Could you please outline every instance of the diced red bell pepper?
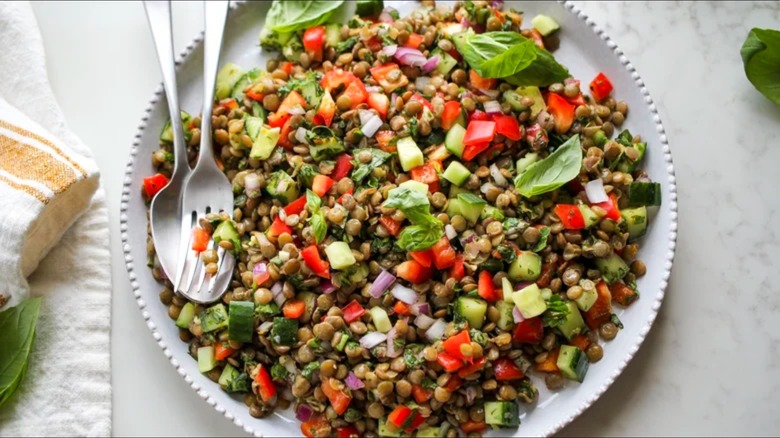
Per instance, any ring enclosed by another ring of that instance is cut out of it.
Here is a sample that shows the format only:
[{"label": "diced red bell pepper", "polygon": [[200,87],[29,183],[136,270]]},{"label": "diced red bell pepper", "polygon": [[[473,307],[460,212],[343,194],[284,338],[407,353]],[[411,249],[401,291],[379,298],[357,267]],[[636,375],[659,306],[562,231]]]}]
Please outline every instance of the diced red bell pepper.
[{"label": "diced red bell pepper", "polygon": [[232,110],[238,108],[238,102],[233,98],[226,98],[221,100],[220,99],[219,106],[220,106],[228,110]]},{"label": "diced red bell pepper", "polygon": [[339,68],[335,68],[327,72],[326,72],[320,82],[320,84],[325,90],[334,91],[343,87],[346,89],[352,82],[361,82],[359,78],[350,72]]},{"label": "diced red bell pepper", "polygon": [[306,30],[303,35],[302,41],[304,48],[308,54],[313,55],[313,59],[317,61],[322,61],[323,51],[325,40],[325,26],[315,26]]},{"label": "diced red bell pepper", "polygon": [[330,190],[335,183],[335,180],[325,175],[318,174],[314,177],[312,185],[312,191],[321,197],[325,196]]},{"label": "diced red bell pepper", "polygon": [[411,306],[410,305],[399,300],[400,301],[397,301],[393,307],[393,312],[397,315],[402,315],[404,316],[413,315],[413,310]]},{"label": "diced red bell pepper", "polygon": [[284,123],[280,131],[280,136],[277,144],[287,150],[291,150],[293,148],[293,144],[290,139],[290,134],[292,131],[292,117],[288,117]]},{"label": "diced red bell pepper", "polygon": [[427,419],[418,412],[416,410],[412,417],[411,421],[408,421],[408,426],[404,428],[405,432],[411,433],[424,423]]},{"label": "diced red bell pepper", "polygon": [[489,302],[499,302],[502,298],[500,289],[497,290],[494,286],[493,281],[493,275],[488,271],[484,270],[480,272],[478,282],[478,292],[479,296]]},{"label": "diced red bell pepper", "polygon": [[336,429],[336,438],[360,438],[360,433],[356,427],[352,425],[344,426]]},{"label": "diced red bell pepper", "polygon": [[413,33],[411,34],[410,34],[408,39],[404,46],[409,48],[418,49],[422,43],[424,39],[423,35],[417,34],[418,33]]},{"label": "diced red bell pepper", "polygon": [[325,126],[330,126],[334,117],[337,108],[336,104],[331,95],[329,91],[325,91],[322,98],[317,112],[315,118],[321,124]]},{"label": "diced red bell pepper", "polygon": [[524,373],[520,369],[510,357],[500,357],[493,362],[494,370],[494,374],[497,381],[507,381],[521,379],[524,377]]},{"label": "diced red bell pepper", "polygon": [[342,415],[347,409],[352,399],[352,397],[345,393],[342,389],[338,389],[334,384],[338,384],[338,380],[331,378],[324,380],[321,387],[322,391],[326,395],[335,411],[338,415]]},{"label": "diced red bell pepper", "polygon": [[[444,388],[453,393],[459,389],[463,384],[463,379],[456,374],[449,377],[450,378],[444,386]],[[447,353],[442,353],[445,354]]]},{"label": "diced red bell pepper", "polygon": [[490,143],[494,139],[496,132],[496,122],[492,121],[488,121],[474,120],[469,123],[462,143],[467,146],[486,143]]},{"label": "diced red bell pepper", "polygon": [[449,239],[444,235],[431,249],[436,267],[439,270],[444,270],[454,265],[457,257],[456,251],[455,250],[450,243]]},{"label": "diced red bell pepper", "polygon": [[280,64],[280,65],[282,69],[286,74],[290,75],[294,66],[294,63],[289,61],[285,61]]},{"label": "diced red bell pepper", "polygon": [[477,109],[476,109],[469,114],[468,123],[470,123],[473,121],[490,121],[492,117],[485,112]]},{"label": "diced red bell pepper", "polygon": [[408,83],[408,79],[405,75],[401,74],[399,80],[392,82],[387,80],[387,75],[394,70],[400,70],[399,66],[393,62],[374,67],[369,70],[372,76],[386,92],[389,92],[399,88],[404,88]]},{"label": "diced red bell pepper", "polygon": [[582,334],[581,334],[574,337],[569,341],[571,345],[572,345],[584,352],[587,348],[589,346],[590,342],[586,336]]},{"label": "diced red bell pepper", "polygon": [[404,405],[399,405],[388,415],[387,422],[390,423],[397,430],[402,429],[405,425],[411,418],[414,413],[412,409]]},{"label": "diced red bell pepper", "polygon": [[555,131],[559,134],[563,134],[567,132],[574,122],[575,110],[575,106],[558,94],[549,92],[547,102],[547,111],[554,117]]},{"label": "diced red bell pepper", "polygon": [[270,401],[277,393],[277,389],[274,384],[265,366],[261,364],[262,365],[258,365],[257,375],[254,379],[258,386],[258,393],[261,397],[264,402]]},{"label": "diced red bell pepper", "polygon": [[198,253],[206,250],[211,239],[211,237],[208,232],[198,226],[193,228],[192,235],[192,249]]},{"label": "diced red bell pepper", "polygon": [[389,110],[389,106],[390,102],[388,97],[383,93],[374,92],[376,93],[369,93],[368,99],[368,103],[369,107],[377,111],[382,119],[385,119]]},{"label": "diced red bell pepper", "polygon": [[597,297],[596,301],[591,307],[583,316],[586,323],[591,330],[596,330],[603,324],[610,321],[612,313],[612,297],[611,292],[606,282],[601,281],[596,285]]},{"label": "diced red bell pepper", "polygon": [[305,208],[307,203],[306,196],[304,195],[294,201],[285,206],[284,210],[287,215],[300,214]]},{"label": "diced red bell pepper", "polygon": [[161,173],[157,173],[157,174],[144,178],[143,183],[144,189],[147,199],[151,199],[163,188],[168,184],[169,180],[166,176]]},{"label": "diced red bell pepper", "polygon": [[431,192],[434,193],[439,190],[433,190],[438,188],[439,177],[436,169],[430,162],[420,166],[411,169],[410,174],[411,178],[414,180],[428,185]]},{"label": "diced red bell pepper", "polygon": [[313,415],[308,421],[301,423],[301,433],[307,438],[312,438],[326,436],[331,430],[329,421],[327,419],[324,414],[322,415]]},{"label": "diced red bell pepper", "polygon": [[454,125],[457,120],[462,114],[462,108],[460,102],[455,100],[453,100],[445,103],[441,118],[441,126],[445,131],[450,129]]},{"label": "diced red bell pepper", "polygon": [[277,216],[274,220],[271,225],[268,229],[266,235],[270,238],[275,238],[279,237],[283,233],[293,234],[293,230],[283,221]]},{"label": "diced red bell pepper", "polygon": [[303,314],[306,306],[304,301],[299,299],[290,299],[285,302],[282,309],[285,318],[296,319],[300,318]]},{"label": "diced red bell pepper", "polygon": [[353,167],[352,161],[352,157],[344,152],[337,157],[333,172],[331,174],[332,179],[337,182],[343,178],[347,176]]},{"label": "diced red bell pepper", "polygon": [[606,75],[601,71],[590,83],[589,87],[593,98],[599,101],[606,99],[610,94],[613,90],[613,86],[611,82]]},{"label": "diced red bell pepper", "polygon": [[561,221],[561,222],[565,229],[576,230],[585,228],[585,222],[580,209],[577,205],[569,204],[559,204],[554,207],[554,211]]},{"label": "diced red bell pepper", "polygon": [[469,420],[465,422],[460,424],[459,426],[465,434],[470,434],[474,432],[482,432],[488,429],[486,422],[480,421]]},{"label": "diced red bell pepper", "polygon": [[482,143],[478,144],[469,145],[465,146],[464,151],[462,157],[464,161],[470,161],[476,157],[476,156],[485,151],[490,147],[490,143]]},{"label": "diced red bell pepper", "polygon": [[531,40],[535,43],[534,44],[540,48],[544,49],[545,48],[544,44],[543,37],[537,29],[533,28],[530,31]]},{"label": "diced red bell pepper", "polygon": [[475,70],[471,69],[469,72],[469,77],[471,86],[478,89],[482,89],[486,90],[494,88],[497,82],[497,79],[482,78]]},{"label": "diced red bell pepper", "polygon": [[215,350],[215,356],[216,360],[223,360],[227,358],[231,355],[237,350],[224,345],[222,342],[218,342],[214,344]]},{"label": "diced red bell pepper", "polygon": [[449,373],[453,373],[463,367],[464,364],[462,360],[453,356],[446,352],[443,352],[438,354],[437,360],[444,370]]},{"label": "diced red bell pepper", "polygon": [[344,198],[347,194],[352,195],[354,191],[354,187],[350,187],[348,190],[337,199],[337,203],[342,204],[343,204]]},{"label": "diced red bell pepper", "polygon": [[516,343],[536,343],[541,341],[544,335],[543,331],[544,327],[542,319],[539,317],[532,317],[524,320],[516,324],[513,333],[513,341]]},{"label": "diced red bell pepper", "polygon": [[383,46],[381,40],[376,36],[369,38],[365,43],[364,43],[367,48],[373,52],[377,52],[381,50]]},{"label": "diced red bell pepper", "polygon": [[427,268],[423,266],[415,260],[409,260],[402,263],[397,266],[397,276],[414,284],[420,284],[430,279],[433,275],[434,271],[432,267]]},{"label": "diced red bell pepper", "polygon": [[366,312],[362,305],[355,300],[353,300],[342,309],[343,314],[343,318],[348,324],[353,322],[361,318]]},{"label": "diced red bell pepper", "polygon": [[[571,104],[575,106],[585,105],[587,103],[584,98],[580,91],[575,97],[571,97],[564,95],[563,97]],[[570,78],[564,81],[565,86],[571,83],[576,85],[579,90],[580,86],[580,81],[572,78]]]},{"label": "diced red bell pepper", "polygon": [[623,306],[628,306],[638,299],[639,297],[638,293],[633,289],[621,281],[619,281],[609,286],[612,297],[614,301]]},{"label": "diced red bell pepper", "polygon": [[432,398],[433,394],[433,390],[425,388],[420,385],[412,385],[412,394],[415,400],[418,404],[422,404],[428,401]]},{"label": "diced red bell pepper", "polygon": [[307,266],[317,275],[323,278],[330,278],[329,263],[321,258],[319,251],[316,245],[310,245],[302,250],[301,254]]},{"label": "diced red bell pepper", "polygon": [[359,105],[365,103],[368,99],[369,95],[362,81],[357,81],[349,84],[349,85],[343,93],[343,94],[347,95],[350,99],[352,109],[356,108]]},{"label": "diced red bell pepper", "polygon": [[284,99],[276,112],[271,113],[268,117],[268,124],[272,127],[282,127],[291,116],[289,111],[297,106],[304,108],[307,106],[306,100],[296,91],[292,90]]},{"label": "diced red bell pepper", "polygon": [[457,256],[452,267],[450,268],[449,275],[451,277],[458,281],[459,281],[465,276],[465,272],[464,261],[463,256]]},{"label": "diced red bell pepper", "polygon": [[513,141],[518,141],[522,138],[521,129],[518,120],[511,115],[495,114],[492,117],[496,124],[496,132]]},{"label": "diced red bell pepper", "polygon": [[431,249],[420,251],[410,251],[409,254],[411,258],[419,263],[425,267],[430,267],[433,263],[434,255]]},{"label": "diced red bell pepper", "polygon": [[263,285],[271,278],[270,275],[271,274],[266,271],[262,273],[258,273],[253,276],[253,279],[254,285],[258,286],[262,286]]},{"label": "diced red bell pepper", "polygon": [[472,363],[460,369],[457,373],[458,377],[464,378],[471,374],[481,370],[485,366],[486,362],[486,356],[483,356],[476,360]]},{"label": "diced red bell pepper", "polygon": [[254,92],[253,90],[247,90],[245,94],[246,97],[257,102],[262,102],[264,95],[261,93]]},{"label": "diced red bell pepper", "polygon": [[468,330],[465,329],[454,335],[450,337],[443,342],[442,345],[447,353],[452,356],[460,360],[464,360],[471,359],[471,357],[468,358],[463,355],[461,351],[461,345],[465,344],[470,345],[471,341]]},{"label": "diced red bell pepper", "polygon": [[427,108],[428,110],[433,111],[433,106],[431,102],[420,94],[419,93],[415,93],[411,96],[410,101],[416,101],[422,104],[423,108]]},{"label": "diced red bell pepper", "polygon": [[592,204],[599,207],[606,211],[606,216],[604,217],[617,221],[621,218],[616,195],[613,193],[609,193],[609,200],[600,203]]},{"label": "diced red bell pepper", "polygon": [[375,137],[377,141],[377,145],[381,150],[389,153],[393,153],[397,151],[397,147],[391,143],[395,135],[394,131],[390,130],[381,130],[376,133]]},{"label": "diced red bell pepper", "polygon": [[401,223],[392,219],[388,216],[380,216],[379,221],[393,237],[397,236],[400,231],[400,227]]}]

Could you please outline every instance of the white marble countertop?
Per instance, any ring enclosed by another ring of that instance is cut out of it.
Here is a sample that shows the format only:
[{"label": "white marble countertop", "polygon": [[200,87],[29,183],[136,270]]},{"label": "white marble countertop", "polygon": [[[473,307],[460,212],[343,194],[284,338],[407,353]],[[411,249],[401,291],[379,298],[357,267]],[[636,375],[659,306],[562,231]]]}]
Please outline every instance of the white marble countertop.
[{"label": "white marble countertop", "polygon": [[[659,107],[673,152],[679,187],[679,238],[673,274],[659,318],[637,356],[606,394],[561,434],[568,435],[780,435],[780,286],[776,283],[780,269],[780,143],[780,110],[753,89],[744,76],[739,50],[750,28],[780,26],[780,3],[724,2],[605,2],[580,5],[617,42],[642,76]],[[119,245],[119,202],[126,157],[139,119],[160,77],[141,3],[33,3],[43,33],[51,82],[70,126],[95,152],[107,192],[110,211],[114,277],[112,350],[115,435],[222,436],[239,434],[239,430],[196,396],[168,363],[146,329],[131,293]],[[198,5],[175,3],[176,46],[183,47],[203,27]]]}]

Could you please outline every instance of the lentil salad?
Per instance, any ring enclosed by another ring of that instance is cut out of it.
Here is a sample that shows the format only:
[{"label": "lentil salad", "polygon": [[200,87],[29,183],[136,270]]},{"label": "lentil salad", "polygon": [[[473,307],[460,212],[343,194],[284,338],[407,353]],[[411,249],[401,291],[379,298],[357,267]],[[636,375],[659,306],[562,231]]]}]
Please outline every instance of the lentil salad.
[{"label": "lentil salad", "polygon": [[[261,42],[282,52],[263,69],[245,71],[229,63],[220,72],[213,114],[214,138],[221,164],[234,186],[236,209],[230,214],[212,214],[195,230],[197,251],[212,239],[238,256],[234,279],[222,302],[204,307],[173,293],[155,261],[151,238],[148,246],[154,277],[167,284],[160,296],[203,372],[229,392],[242,393],[252,416],[261,417],[293,403],[305,436],[396,435],[455,436],[459,430],[478,437],[490,427],[518,427],[518,401],[531,404],[539,395],[528,373],[539,372],[551,390],[585,378],[589,364],[602,359],[600,340],[613,340],[621,325],[612,311],[612,301],[626,307],[639,297],[635,282],[647,269],[637,256],[638,241],[647,226],[647,208],[660,204],[660,190],[638,166],[646,147],[641,138],[619,130],[629,110],[611,96],[612,86],[602,73],[590,83],[590,95],[581,93],[580,82],[568,76],[535,85],[517,85],[517,76],[491,74],[474,52],[479,36],[510,32],[540,48],[554,45],[556,24],[545,17],[524,30],[522,14],[483,2],[465,2],[448,9],[424,3],[424,7],[404,19],[385,8],[376,20],[358,16],[346,25],[316,25],[288,35],[266,32]],[[160,173],[144,182],[149,198],[171,172],[168,129],[152,159]],[[185,125],[192,159],[197,156],[199,118],[186,116]],[[199,254],[209,274],[217,271],[217,252],[205,249]]]}]

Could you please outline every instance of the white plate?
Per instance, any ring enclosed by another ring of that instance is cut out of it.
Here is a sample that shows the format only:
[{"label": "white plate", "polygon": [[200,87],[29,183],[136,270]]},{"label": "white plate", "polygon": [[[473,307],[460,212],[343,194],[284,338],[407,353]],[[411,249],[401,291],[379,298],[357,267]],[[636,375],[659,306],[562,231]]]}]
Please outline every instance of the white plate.
[{"label": "white plate", "polygon": [[[641,78],[617,46],[590,20],[572,4],[551,2],[505,2],[505,6],[523,10],[528,21],[539,12],[551,16],[561,24],[561,46],[554,54],[585,86],[601,70],[613,81],[616,98],[627,101],[630,109],[625,126],[648,141],[644,167],[652,179],[663,186],[663,203],[653,217],[638,254],[648,267],[648,273],[638,281],[641,298],[625,311],[617,310],[625,327],[616,339],[604,345],[605,356],[599,363],[592,365],[583,385],[567,381],[565,389],[553,394],[547,391],[542,379],[534,378],[540,390],[539,402],[524,412],[516,436],[545,436],[555,433],[584,411],[608,388],[635,354],[651,327],[662,301],[670,274],[674,255],[677,225],[676,183],[667,138],[654,104]],[[143,118],[130,153],[121,205],[121,227],[123,247],[131,285],[142,313],[155,339],[178,372],[204,400],[248,433],[260,436],[300,436],[300,425],[291,411],[277,413],[264,419],[252,418],[240,397],[231,397],[198,371],[196,362],[188,355],[186,344],[179,340],[178,330],[168,316],[166,307],[159,302],[158,293],[160,288],[146,265],[146,208],[140,189],[143,177],[153,174],[150,156],[158,146],[158,136],[168,116],[164,95],[160,87],[153,97]],[[240,4],[231,11],[222,54],[223,62],[233,62],[244,67],[265,66],[265,56],[256,42],[270,2]],[[183,109],[193,111],[201,106],[202,49],[198,38],[182,54],[178,71],[179,93]],[[403,17],[418,2],[385,2],[396,7]],[[504,429],[502,435],[514,432]]]}]

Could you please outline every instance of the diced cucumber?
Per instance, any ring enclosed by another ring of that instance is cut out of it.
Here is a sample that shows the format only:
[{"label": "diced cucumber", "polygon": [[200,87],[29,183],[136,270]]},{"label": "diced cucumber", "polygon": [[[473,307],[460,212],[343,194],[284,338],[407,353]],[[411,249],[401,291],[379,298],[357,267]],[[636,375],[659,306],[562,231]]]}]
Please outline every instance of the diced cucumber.
[{"label": "diced cucumber", "polygon": [[341,41],[341,25],[337,24],[329,24],[325,26],[325,38],[326,46],[335,48]]},{"label": "diced cucumber", "polygon": [[[166,123],[160,135],[160,140],[169,143],[173,143],[173,130],[170,119]],[[180,111],[180,115],[182,120],[183,127],[186,135],[188,122],[191,120],[191,116],[185,111]]]},{"label": "diced cucumber", "polygon": [[381,13],[384,6],[382,0],[358,0],[355,2],[356,6],[356,14],[360,17],[377,17]]},{"label": "diced cucumber", "polygon": [[470,193],[469,189],[459,187],[454,185],[450,185],[449,198],[452,199],[456,199],[459,194],[464,193]]},{"label": "diced cucumber", "polygon": [[267,111],[262,105],[257,102],[253,102],[252,105],[252,115],[261,119],[263,123],[265,123],[267,119]]},{"label": "diced cucumber", "polygon": [[487,303],[481,299],[462,296],[457,299],[455,307],[455,313],[466,319],[469,323],[469,327],[475,329],[479,329],[482,327],[487,309]]},{"label": "diced cucumber", "polygon": [[218,380],[218,383],[221,387],[226,388],[240,375],[239,371],[230,364],[226,364]]},{"label": "diced cucumber", "polygon": [[434,427],[424,424],[421,428],[417,430],[416,435],[417,438],[438,438],[443,436],[441,432],[439,427]]},{"label": "diced cucumber", "polygon": [[465,147],[463,143],[463,140],[465,136],[466,130],[462,125],[454,124],[447,133],[445,139],[445,145],[446,149],[455,155],[459,158],[461,158]]},{"label": "diced cucumber", "polygon": [[306,291],[302,291],[297,294],[297,299],[301,300],[305,303],[305,307],[304,314],[299,318],[302,323],[307,323],[311,320],[311,316],[317,305],[316,301],[317,299],[317,295],[311,292]]},{"label": "diced cucumber", "polygon": [[620,157],[619,157],[616,169],[622,172],[629,173],[634,171],[643,158],[646,151],[646,143],[643,142],[639,143],[634,143],[629,146],[623,145],[627,148],[634,148],[637,152],[636,156],[637,156],[636,160],[631,160],[625,152],[625,149]]},{"label": "diced cucumber", "polygon": [[516,172],[518,176],[525,171],[530,165],[538,161],[539,157],[539,153],[531,152],[533,153],[528,153],[523,157],[518,160],[516,164]]},{"label": "diced cucumber", "polygon": [[236,84],[245,73],[242,68],[232,63],[228,63],[221,68],[217,74],[216,78],[215,97],[216,100],[220,100],[228,97]]},{"label": "diced cucumber", "polygon": [[383,333],[388,333],[392,329],[392,325],[390,321],[386,311],[381,307],[377,306],[372,308],[369,312],[371,315],[375,328],[379,331]]},{"label": "diced cucumber", "polygon": [[457,60],[448,53],[443,51],[437,47],[431,53],[431,57],[438,55],[439,57],[439,62],[436,69],[442,76],[446,76],[457,64]]},{"label": "diced cucumber", "polygon": [[264,123],[262,118],[254,116],[248,116],[244,118],[245,124],[245,128],[247,133],[251,140],[256,140],[259,134]]},{"label": "diced cucumber", "polygon": [[529,97],[535,100],[531,108],[531,118],[536,118],[542,110],[546,109],[546,105],[543,97],[539,88],[535,86],[521,86],[516,89],[516,92],[523,97]]},{"label": "diced cucumber", "polygon": [[197,351],[198,365],[199,371],[202,373],[206,373],[210,371],[216,367],[217,363],[215,356],[215,350],[213,346],[199,347]]},{"label": "diced cucumber", "polygon": [[188,328],[195,315],[195,306],[192,302],[187,302],[182,308],[178,317],[175,323],[177,327],[184,329]]},{"label": "diced cucumber", "polygon": [[205,309],[200,316],[202,332],[207,333],[225,328],[228,324],[228,314],[224,304],[219,303]]},{"label": "diced cucumber", "polygon": [[594,288],[589,290],[584,290],[580,297],[575,300],[578,307],[582,311],[586,312],[594,305],[598,298],[598,294]]},{"label": "diced cucumber", "polygon": [[589,364],[585,353],[576,347],[568,345],[561,345],[559,355],[557,361],[557,365],[562,375],[568,379],[575,380],[579,382],[583,381],[588,370]]},{"label": "diced cucumber", "polygon": [[632,208],[628,208],[621,210],[621,216],[626,223],[626,228],[629,234],[629,239],[634,240],[642,236],[646,233],[647,227],[647,209],[644,205],[640,207]]},{"label": "diced cucumber", "polygon": [[497,208],[489,205],[486,205],[482,211],[480,215],[480,219],[492,218],[498,221],[502,221],[505,219],[505,215]]},{"label": "diced cucumber", "polygon": [[464,165],[457,161],[452,161],[442,175],[443,177],[457,186],[461,186],[468,180],[471,175],[471,173]]},{"label": "diced cucumber", "polygon": [[240,301],[232,300],[229,304],[229,318],[228,329],[229,339],[238,342],[251,342],[254,330],[254,302],[250,301]]},{"label": "diced cucumber", "polygon": [[254,80],[267,72],[258,68],[254,68],[243,75],[241,77],[236,83],[233,87],[229,97],[236,99],[239,103],[243,101],[244,97],[244,88],[253,83]]},{"label": "diced cucumber", "polygon": [[503,300],[510,303],[514,303],[513,302],[512,294],[515,292],[513,286],[510,281],[507,277],[502,277],[502,290]]},{"label": "diced cucumber", "polygon": [[629,268],[620,256],[612,252],[608,257],[602,258],[596,258],[595,261],[596,267],[601,271],[603,279],[610,284],[622,279],[629,272]]},{"label": "diced cucumber", "polygon": [[[266,160],[271,156],[280,138],[280,128],[270,128],[262,124],[253,141],[253,144],[250,153],[250,158],[261,160]],[[260,120],[258,118],[252,117],[252,119]],[[248,134],[249,132],[249,125],[247,125]]]},{"label": "diced cucumber", "polygon": [[522,104],[522,97],[518,93],[513,90],[508,90],[503,93],[504,102],[508,103],[513,110],[520,112],[524,111],[528,108]]},{"label": "diced cucumber", "polygon": [[585,224],[585,228],[589,228],[593,226],[598,223],[600,219],[598,215],[588,206],[584,204],[580,204],[578,207],[583,217]]},{"label": "diced cucumber", "polygon": [[241,244],[239,235],[231,220],[227,220],[219,223],[213,233],[212,238],[218,245],[222,240],[232,242],[234,249],[234,254],[241,250]]},{"label": "diced cucumber", "polygon": [[298,320],[282,317],[275,317],[273,320],[273,324],[271,330],[271,340],[274,344],[281,345],[293,345],[298,341],[297,336],[298,324]]},{"label": "diced cucumber", "polygon": [[519,409],[517,403],[513,401],[490,401],[484,403],[485,422],[490,425],[501,427],[516,427],[520,424],[519,413]]},{"label": "diced cucumber", "polygon": [[268,194],[286,205],[298,198],[299,192],[297,182],[283,170],[279,170],[274,172],[269,176],[266,188]]},{"label": "diced cucumber", "polygon": [[646,206],[656,206],[661,205],[661,187],[659,182],[653,182],[637,181],[631,183],[628,188],[628,199],[629,207]]},{"label": "diced cucumber", "polygon": [[586,328],[585,323],[575,302],[571,301],[567,301],[566,304],[568,311],[563,323],[557,327],[559,331],[567,340],[570,340],[577,335],[583,332]]},{"label": "diced cucumber", "polygon": [[548,36],[560,29],[560,26],[553,18],[546,15],[539,14],[532,19],[532,26],[543,36]]},{"label": "diced cucumber", "polygon": [[516,306],[524,318],[528,319],[542,314],[547,308],[545,301],[542,297],[540,288],[535,283],[513,293],[513,300]]},{"label": "diced cucumber", "polygon": [[356,260],[349,245],[345,242],[341,241],[336,241],[325,247],[325,253],[332,269],[342,270],[350,267],[356,263]]},{"label": "diced cucumber", "polygon": [[399,160],[404,171],[407,172],[414,168],[424,164],[424,158],[422,152],[414,140],[410,137],[407,137],[397,140],[397,149]]},{"label": "diced cucumber", "polygon": [[510,266],[508,272],[509,278],[514,281],[535,281],[541,273],[542,260],[541,256],[531,251],[522,251],[515,259]]},{"label": "diced cucumber", "polygon": [[378,423],[378,435],[381,437],[391,437],[393,438],[401,436],[401,430],[393,427],[388,427],[387,422],[387,418],[382,418]]},{"label": "diced cucumber", "polygon": [[515,306],[513,303],[505,301],[500,301],[495,304],[499,312],[499,319],[497,322],[497,326],[502,330],[506,331],[510,330],[514,327],[515,323],[514,324],[513,310]]},{"label": "diced cucumber", "polygon": [[477,222],[487,202],[479,196],[472,193],[460,193],[457,198],[461,203],[461,207],[462,214],[469,222],[473,223]]},{"label": "diced cucumber", "polygon": [[417,181],[411,179],[399,184],[399,187],[405,187],[410,190],[415,191],[427,195],[429,188],[427,184]]}]

